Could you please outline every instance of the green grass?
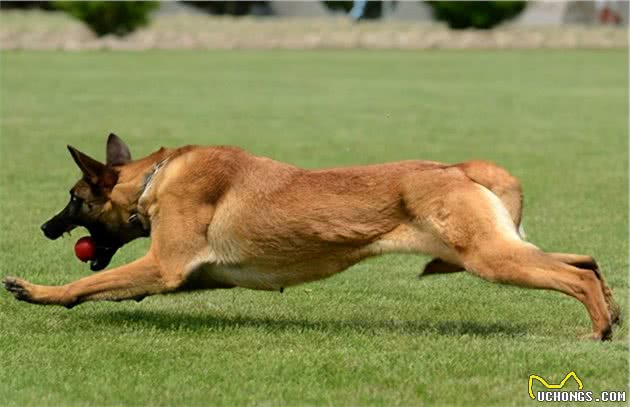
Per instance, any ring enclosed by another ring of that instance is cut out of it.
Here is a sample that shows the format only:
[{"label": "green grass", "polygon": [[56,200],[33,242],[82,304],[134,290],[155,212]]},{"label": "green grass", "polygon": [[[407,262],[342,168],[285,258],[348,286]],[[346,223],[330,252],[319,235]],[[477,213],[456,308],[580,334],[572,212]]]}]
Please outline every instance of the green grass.
[{"label": "green grass", "polygon": [[[627,315],[628,219],[627,63],[624,51],[430,52],[96,52],[92,53],[14,52],[1,54],[1,162],[0,275],[16,275],[38,283],[59,284],[89,275],[88,267],[72,257],[74,239],[47,241],[38,226],[66,203],[68,190],[79,175],[64,146],[69,143],[102,160],[106,135],[112,130],[124,138],[139,157],[163,145],[202,144],[236,144],[254,152],[310,168],[420,158],[453,162],[474,158],[494,159],[521,178],[526,193],[525,224],[529,238],[544,249],[594,254]],[[139,303],[89,303],[71,310],[15,302],[6,292],[0,293],[0,403],[4,405],[410,405],[536,405],[527,395],[527,379],[532,372],[556,383],[574,369],[588,390],[625,390],[628,382],[628,337],[625,325],[608,344],[576,340],[591,328],[583,305],[558,293],[493,285],[465,274],[415,279],[428,257],[393,255],[366,261],[329,280],[289,289],[283,294],[240,289],[154,297]],[[139,257],[149,245],[145,239],[128,245],[114,257],[113,267]]]}]

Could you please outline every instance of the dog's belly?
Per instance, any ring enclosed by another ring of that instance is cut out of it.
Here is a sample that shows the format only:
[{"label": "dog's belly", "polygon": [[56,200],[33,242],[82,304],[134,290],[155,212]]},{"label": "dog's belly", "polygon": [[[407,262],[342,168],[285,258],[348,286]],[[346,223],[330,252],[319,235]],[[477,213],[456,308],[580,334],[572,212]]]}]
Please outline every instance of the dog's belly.
[{"label": "dog's belly", "polygon": [[[189,272],[194,272],[197,276],[202,275],[205,279],[226,285],[261,290],[275,290],[329,277],[346,269],[365,258],[388,253],[425,253],[450,261],[457,262],[455,253],[431,233],[409,224],[403,224],[373,242],[361,247],[336,247],[313,256],[312,252],[296,249],[291,257],[280,257],[270,253],[261,254],[259,258],[250,258],[245,261],[239,259],[239,246],[236,241],[226,247],[209,247],[207,252],[202,254],[189,265]],[[309,253],[308,260],[300,256],[305,252]]]},{"label": "dog's belly", "polygon": [[293,268],[290,272],[289,270],[277,269],[272,270],[253,265],[220,265],[207,263],[202,266],[209,278],[224,284],[245,288],[260,290],[276,290],[327,277],[314,270],[306,270],[302,268]]},{"label": "dog's belly", "polygon": [[201,274],[204,280],[217,282],[225,285],[260,290],[279,290],[283,288],[326,278],[346,269],[366,256],[356,250],[342,254],[338,253],[336,257],[326,256],[313,260],[301,262],[292,262],[288,260],[284,262],[278,260],[271,262],[226,264],[214,261],[212,255],[205,259],[199,259],[190,265],[190,273],[195,274],[198,279]]}]

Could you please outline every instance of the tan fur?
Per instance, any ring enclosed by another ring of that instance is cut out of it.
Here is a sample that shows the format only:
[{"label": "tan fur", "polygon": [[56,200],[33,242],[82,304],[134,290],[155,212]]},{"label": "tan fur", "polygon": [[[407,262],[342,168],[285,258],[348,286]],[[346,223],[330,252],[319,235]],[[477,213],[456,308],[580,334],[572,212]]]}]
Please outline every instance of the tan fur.
[{"label": "tan fur", "polygon": [[[331,276],[367,257],[394,252],[426,253],[436,258],[426,266],[425,274],[448,273],[465,269],[488,281],[559,291],[574,297],[586,306],[592,321],[593,339],[608,339],[611,335],[611,323],[618,321],[619,310],[594,261],[588,256],[568,254],[548,254],[521,239],[517,232],[522,212],[522,196],[519,182],[505,170],[491,163],[476,161],[453,165],[424,161],[408,161],[386,164],[310,171],[251,154],[234,147],[188,147],[177,149],[162,149],[146,158],[119,166],[117,183],[110,192],[100,217],[109,223],[125,222],[130,213],[136,213],[151,225],[151,248],[144,257],[131,264],[93,275],[61,287],[35,285],[12,277],[8,281],[23,290],[23,298],[32,303],[72,305],[89,300],[120,300],[167,292],[206,288],[242,287],[266,290],[274,290]],[[164,164],[154,172],[149,186],[144,184],[146,176],[158,162]]]}]

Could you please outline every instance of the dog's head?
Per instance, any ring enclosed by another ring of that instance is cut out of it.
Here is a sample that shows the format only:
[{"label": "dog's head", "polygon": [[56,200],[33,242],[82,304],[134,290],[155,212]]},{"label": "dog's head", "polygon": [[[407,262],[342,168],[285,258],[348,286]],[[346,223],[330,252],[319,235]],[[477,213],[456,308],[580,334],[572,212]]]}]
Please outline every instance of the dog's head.
[{"label": "dog's head", "polygon": [[68,148],[72,157],[82,172],[82,178],[70,189],[70,201],[63,209],[40,227],[46,237],[53,240],[72,230],[78,226],[85,227],[90,233],[96,244],[95,258],[90,262],[91,271],[98,271],[103,269],[107,266],[118,249],[128,242],[139,237],[148,235],[148,231],[141,223],[130,220],[130,209],[123,204],[112,200],[112,194],[117,184],[122,168],[131,161],[131,155],[128,148],[123,141],[114,134],[110,134],[107,143],[107,157],[105,165],[70,146]]}]

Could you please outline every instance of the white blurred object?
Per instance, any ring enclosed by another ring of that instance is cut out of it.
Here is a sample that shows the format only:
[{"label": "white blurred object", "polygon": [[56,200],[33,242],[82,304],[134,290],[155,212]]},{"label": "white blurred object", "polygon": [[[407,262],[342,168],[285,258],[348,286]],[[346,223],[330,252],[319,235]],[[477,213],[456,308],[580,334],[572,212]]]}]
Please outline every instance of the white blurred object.
[{"label": "white blurred object", "polygon": [[293,1],[272,0],[268,3],[272,11],[272,15],[282,17],[326,17],[332,15],[328,10],[325,5],[318,1]]},{"label": "white blurred object", "polygon": [[433,21],[431,7],[421,1],[400,1],[394,2],[390,1],[386,1],[383,3],[394,3],[391,7],[387,8],[384,6],[383,18],[398,20],[425,22]]},{"label": "white blurred object", "polygon": [[568,2],[552,1],[530,1],[523,12],[513,20],[513,23],[519,25],[537,26],[544,25],[558,25],[562,24],[568,6]]}]

